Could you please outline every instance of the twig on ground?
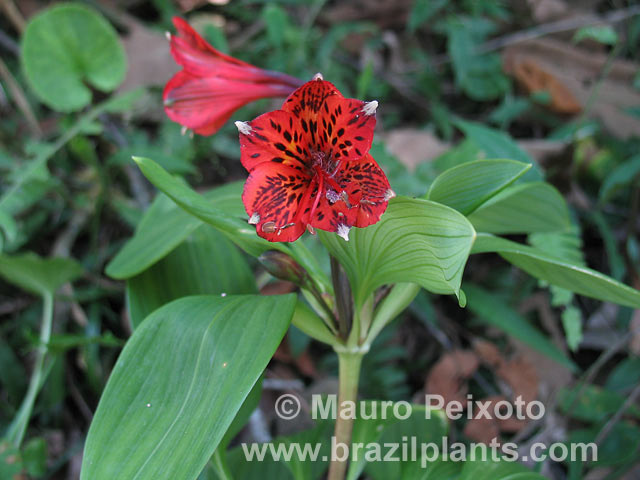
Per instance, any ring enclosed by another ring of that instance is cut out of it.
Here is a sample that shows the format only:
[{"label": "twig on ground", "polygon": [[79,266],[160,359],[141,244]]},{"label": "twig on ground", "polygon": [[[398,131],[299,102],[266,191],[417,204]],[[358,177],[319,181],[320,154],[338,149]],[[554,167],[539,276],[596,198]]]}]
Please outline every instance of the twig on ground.
[{"label": "twig on ground", "polygon": [[22,14],[18,9],[12,0],[0,0],[0,6],[5,13],[7,17],[13,25],[16,30],[21,34],[22,34],[25,28],[26,23]]},{"label": "twig on ground", "polygon": [[[636,5],[630,7],[612,11],[604,15],[589,14],[581,15],[561,20],[539,25],[528,29],[504,35],[490,40],[480,45],[476,50],[475,54],[483,54],[498,50],[511,45],[531,40],[552,34],[575,30],[587,26],[599,24],[608,24],[617,23],[626,19],[640,14],[640,5]],[[433,58],[432,66],[436,67],[448,63],[451,59],[449,55],[444,55]]]},{"label": "twig on ground", "polygon": [[0,59],[0,78],[7,86],[16,105],[23,115],[32,134],[38,138],[42,137],[42,131],[22,88],[15,79],[2,59]]}]

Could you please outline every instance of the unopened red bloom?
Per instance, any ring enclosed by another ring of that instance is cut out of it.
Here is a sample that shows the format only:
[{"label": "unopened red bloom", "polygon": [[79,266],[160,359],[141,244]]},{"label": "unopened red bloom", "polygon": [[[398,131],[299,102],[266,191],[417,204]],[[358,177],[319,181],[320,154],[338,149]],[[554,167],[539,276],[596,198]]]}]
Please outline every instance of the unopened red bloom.
[{"label": "unopened red bloom", "polygon": [[302,84],[300,80],[281,73],[264,70],[219,52],[209,44],[181,18],[175,16],[173,20],[178,35],[169,35],[171,53],[177,63],[183,67],[166,85],[163,94],[165,110],[169,118],[199,134],[208,135],[215,133],[229,118],[235,110],[255,100],[271,97],[285,97]]},{"label": "unopened red bloom", "polygon": [[243,192],[243,202],[251,224],[255,224],[259,235],[270,241],[293,241],[300,237],[307,228],[336,232],[347,240],[350,227],[365,227],[377,222],[386,209],[389,200],[394,194],[384,173],[369,154],[374,132],[377,103],[344,98],[334,86],[319,75],[290,95],[281,109],[264,114],[250,122],[235,122],[240,132],[241,162],[250,173]]}]

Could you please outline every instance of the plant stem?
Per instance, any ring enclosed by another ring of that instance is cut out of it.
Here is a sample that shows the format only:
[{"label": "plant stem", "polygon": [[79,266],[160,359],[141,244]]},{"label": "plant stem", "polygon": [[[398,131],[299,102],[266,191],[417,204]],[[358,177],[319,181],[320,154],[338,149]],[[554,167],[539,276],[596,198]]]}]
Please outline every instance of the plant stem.
[{"label": "plant stem", "polygon": [[43,311],[39,342],[33,372],[31,376],[27,393],[15,418],[9,428],[7,434],[7,438],[17,449],[21,445],[33,408],[37,394],[43,381],[43,376],[44,362],[47,351],[52,329],[53,311],[53,293],[46,293],[43,297]]},{"label": "plant stem", "polygon": [[[341,406],[346,402],[356,402],[357,398],[358,386],[360,370],[363,356],[363,352],[337,351],[339,362],[339,379],[338,412],[335,425],[334,438],[335,445],[343,444],[347,446],[349,453],[351,449],[351,438],[353,427],[353,418],[342,418],[340,414]],[[347,469],[349,457],[342,461],[335,459],[332,451],[332,456],[328,476],[328,480],[344,480]]]},{"label": "plant stem", "polygon": [[346,302],[349,302],[351,298],[351,293],[349,284],[341,270],[341,267],[338,261],[332,256],[330,256],[331,271],[337,314],[338,326],[340,335],[345,341],[347,338],[351,327],[350,322],[351,318],[349,304]]}]

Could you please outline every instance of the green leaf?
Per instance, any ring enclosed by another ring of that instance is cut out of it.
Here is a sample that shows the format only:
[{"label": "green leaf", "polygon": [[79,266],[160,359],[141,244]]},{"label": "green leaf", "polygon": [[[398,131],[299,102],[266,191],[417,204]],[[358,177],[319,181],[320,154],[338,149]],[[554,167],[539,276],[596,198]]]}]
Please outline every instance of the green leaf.
[{"label": "green leaf", "polygon": [[202,294],[236,294],[257,293],[254,277],[245,259],[232,243],[221,234],[207,225],[201,225],[182,243],[164,258],[137,276],[128,279],[126,292],[130,321],[134,330],[145,317],[164,304],[184,296]]},{"label": "green leaf", "polygon": [[[164,194],[158,194],[137,227],[134,235],[111,261],[106,268],[106,273],[114,279],[126,279],[143,272],[165,256],[179,245],[194,231],[202,225],[202,221],[185,211]],[[218,208],[241,215],[244,211],[240,201],[242,182],[234,182],[211,190],[204,195],[209,201],[214,202]]]},{"label": "green leaf", "polygon": [[548,480],[544,476],[530,471],[523,465],[517,462],[504,460],[500,461],[486,460],[486,461],[471,459],[464,462],[464,464],[461,475],[457,480]]},{"label": "green leaf", "polygon": [[[244,220],[240,218],[237,210],[231,210],[221,205],[214,204],[178,179],[170,175],[151,159],[133,157],[143,174],[158,188],[166,194],[179,206],[188,213],[222,232],[239,247],[249,254],[256,257],[268,250],[278,250],[288,254],[304,267],[315,280],[325,286],[329,283],[316,260],[304,246],[302,242],[295,242],[288,244],[281,242],[268,242],[257,235],[254,228],[246,224],[246,213],[242,214]],[[234,205],[240,204],[240,196],[236,196]]]},{"label": "green leaf", "polygon": [[33,477],[40,477],[44,476],[47,470],[47,445],[45,439],[41,437],[36,437],[29,440],[24,446],[22,450],[22,458],[25,470]]},{"label": "green leaf", "polygon": [[628,186],[634,182],[640,182],[640,155],[635,155],[630,159],[614,168],[605,178],[600,188],[598,202],[603,205],[622,189]]},{"label": "green leaf", "polygon": [[475,237],[474,229],[464,216],[449,207],[427,200],[398,197],[390,201],[386,212],[378,223],[362,229],[352,228],[350,241],[346,242],[334,233],[319,232],[320,238],[328,249],[342,264],[350,280],[356,305],[361,305],[376,288],[385,284],[413,282],[434,293],[459,295],[462,273]]},{"label": "green leaf", "polygon": [[[626,396],[615,392],[609,391],[598,386],[592,385],[585,385],[582,387],[579,386],[572,390],[562,388],[559,392],[558,402],[561,411],[570,417],[591,423],[605,422],[622,407],[626,400]],[[634,416],[640,419],[640,407],[633,404],[628,409],[626,413]]]},{"label": "green leaf", "polygon": [[619,363],[614,367],[606,381],[605,388],[612,391],[621,392],[632,389],[640,380],[640,357],[634,356],[630,356]]},{"label": "green leaf", "polygon": [[262,378],[254,386],[242,405],[225,434],[223,438],[220,442],[208,467],[216,472],[217,477],[224,478],[229,472],[229,465],[227,455],[227,448],[236,435],[240,432],[247,422],[249,418],[259,405],[262,392]]},{"label": "green leaf", "polygon": [[[374,480],[399,479],[421,479],[426,474],[431,475],[436,468],[441,471],[446,470],[441,466],[434,468],[436,464],[427,466],[426,471],[421,462],[421,452],[418,446],[417,458],[415,462],[409,458],[394,462],[376,461],[367,463],[364,457],[366,451],[371,449],[371,444],[379,444],[382,455],[389,450],[385,447],[391,444],[405,445],[407,449],[411,448],[411,439],[415,438],[418,445],[429,443],[441,445],[442,439],[447,436],[448,428],[448,423],[443,411],[437,410],[430,410],[428,415],[425,405],[411,404],[411,415],[406,419],[388,418],[384,420],[369,420],[357,419],[354,426],[354,435],[358,435],[356,442],[363,443],[366,447],[359,452],[359,461],[351,466],[347,478],[351,480],[357,478],[357,474],[364,468],[365,473]],[[378,414],[381,409],[381,402],[370,402],[378,405]],[[407,409],[400,406],[399,413],[404,413]],[[367,428],[367,424],[374,424]]]},{"label": "green leaf", "polygon": [[22,458],[18,449],[7,441],[0,437],[0,478],[7,479],[13,479],[18,477],[23,470]]},{"label": "green leaf", "polygon": [[565,201],[561,194],[550,184],[543,182],[531,182],[510,186],[499,193],[482,205],[469,216],[469,220],[477,231],[498,234],[545,232],[564,230],[570,227],[569,211]]},{"label": "green leaf", "polygon": [[568,306],[562,313],[562,323],[569,348],[575,352],[582,340],[582,316],[580,310],[573,306]]},{"label": "green leaf", "polygon": [[615,30],[610,25],[602,25],[600,26],[586,26],[579,29],[574,35],[572,40],[574,44],[586,39],[590,39],[606,45],[615,45],[618,40],[618,36]]},{"label": "green leaf", "polygon": [[90,89],[85,83],[103,92],[109,92],[117,88],[124,78],[126,71],[126,59],[124,49],[119,41],[116,31],[100,14],[90,8],[76,4],[58,4],[33,17],[27,25],[22,40],[22,62],[26,78],[39,98],[48,106],[55,110],[65,112],[76,111],[90,104],[93,96]]},{"label": "green leaf", "polygon": [[53,295],[59,287],[78,278],[83,272],[82,267],[72,259],[57,257],[45,259],[40,257],[33,253],[28,253],[14,256],[0,255],[0,276],[4,277],[6,281],[37,295]]},{"label": "green leaf", "polygon": [[494,27],[484,19],[472,18],[460,20],[456,18],[449,20],[447,27],[447,49],[451,59],[455,75],[456,83],[470,98],[479,101],[493,100],[506,93],[510,85],[509,80],[503,72],[500,57],[495,54],[479,54],[476,50],[478,44],[483,41],[487,33]]},{"label": "green leaf", "polygon": [[503,132],[485,126],[480,124],[466,121],[457,118],[453,122],[465,135],[469,139],[473,141],[484,153],[487,158],[506,158],[532,164],[534,166],[525,177],[528,180],[539,180],[543,177],[539,168],[535,163],[532,157],[515,143],[511,137]]},{"label": "green leaf", "polygon": [[634,308],[640,308],[640,292],[609,277],[586,267],[572,264],[543,252],[538,249],[487,234],[478,234],[472,253],[496,252],[512,264],[528,273],[534,277],[584,296],[591,297],[603,301],[607,301]]},{"label": "green leaf", "polygon": [[423,24],[427,22],[443,8],[447,5],[448,1],[446,0],[414,0],[412,8],[409,15],[407,27],[410,32],[414,32]]},{"label": "green leaf", "polygon": [[[631,422],[623,420],[614,424],[608,434],[598,446],[597,451],[597,459],[593,461],[593,467],[614,467],[623,471],[625,470],[624,465],[626,462],[630,466],[637,465],[638,454],[637,453],[640,448],[640,429]],[[586,445],[593,444],[594,440],[602,430],[603,426],[597,425],[587,429],[581,429],[570,432],[567,441],[569,448],[574,445],[582,444]],[[592,448],[590,454],[595,450]],[[581,460],[579,456],[576,460]]]},{"label": "green leaf", "polygon": [[515,181],[531,168],[531,164],[524,163],[511,160],[481,160],[465,163],[447,170],[437,177],[432,184],[426,197],[427,199],[444,204],[457,210],[467,216],[492,197]]},{"label": "green leaf", "polygon": [[197,478],[216,448],[283,337],[291,318],[296,299],[294,295],[281,296],[231,296],[227,297],[195,296],[177,300],[155,311],[137,328],[121,353],[107,384],[89,431],[84,453],[81,480],[96,480],[122,478],[142,480],[183,479],[188,480]]},{"label": "green leaf", "polygon": [[464,289],[468,302],[467,307],[485,323],[493,326],[519,340],[573,371],[577,370],[577,366],[542,333],[498,296],[476,285],[465,283]]}]

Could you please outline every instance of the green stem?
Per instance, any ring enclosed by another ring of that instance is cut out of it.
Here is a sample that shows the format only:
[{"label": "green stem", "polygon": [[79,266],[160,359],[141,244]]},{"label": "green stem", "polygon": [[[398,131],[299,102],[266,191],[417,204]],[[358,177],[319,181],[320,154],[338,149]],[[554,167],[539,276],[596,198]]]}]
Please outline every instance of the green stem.
[{"label": "green stem", "polygon": [[[334,433],[335,441],[335,445],[345,444],[350,452],[351,448],[351,439],[353,427],[353,418],[343,418],[339,413],[342,405],[346,402],[356,402],[357,398],[358,386],[361,364],[364,353],[359,351],[354,352],[343,350],[337,351],[339,363],[339,384],[338,407],[338,414],[336,420]],[[330,480],[344,480],[347,469],[348,463],[348,458],[342,461],[332,458],[327,479]]]},{"label": "green stem", "polygon": [[351,294],[349,284],[341,270],[340,264],[336,258],[330,255],[331,273],[337,312],[337,316],[338,326],[341,338],[345,340],[347,339],[351,326],[349,323],[350,319],[349,306],[347,302],[351,300]]},{"label": "green stem", "polygon": [[53,293],[46,293],[43,297],[43,308],[42,321],[38,348],[36,354],[36,358],[27,393],[15,418],[9,428],[7,434],[8,439],[17,449],[21,445],[33,408],[37,394],[41,386],[43,379],[43,375],[44,363],[51,335],[53,316]]}]

